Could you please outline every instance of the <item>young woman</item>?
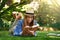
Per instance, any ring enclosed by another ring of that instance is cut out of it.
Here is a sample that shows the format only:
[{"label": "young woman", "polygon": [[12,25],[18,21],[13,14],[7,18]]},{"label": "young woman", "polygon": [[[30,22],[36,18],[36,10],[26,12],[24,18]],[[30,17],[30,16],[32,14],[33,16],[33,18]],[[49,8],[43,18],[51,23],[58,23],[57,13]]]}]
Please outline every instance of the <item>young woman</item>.
[{"label": "young woman", "polygon": [[13,32],[13,35],[18,36],[22,35],[25,36],[31,36],[29,35],[34,36],[36,35],[36,30],[37,30],[39,25],[38,24],[34,19],[34,13],[26,13],[24,19],[19,20],[16,26],[16,27]]}]

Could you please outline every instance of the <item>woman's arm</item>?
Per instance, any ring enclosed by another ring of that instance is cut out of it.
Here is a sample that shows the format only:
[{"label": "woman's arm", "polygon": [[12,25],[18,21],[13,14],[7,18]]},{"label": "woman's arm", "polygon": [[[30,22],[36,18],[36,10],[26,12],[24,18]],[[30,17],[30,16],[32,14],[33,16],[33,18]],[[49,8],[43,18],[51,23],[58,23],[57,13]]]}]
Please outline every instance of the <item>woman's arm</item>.
[{"label": "woman's arm", "polygon": [[30,29],[32,28],[30,26],[26,26],[23,28],[23,32],[22,35],[34,35],[34,31]]},{"label": "woman's arm", "polygon": [[22,20],[19,20],[17,24],[15,29],[13,31],[13,35],[21,35],[22,29]]}]

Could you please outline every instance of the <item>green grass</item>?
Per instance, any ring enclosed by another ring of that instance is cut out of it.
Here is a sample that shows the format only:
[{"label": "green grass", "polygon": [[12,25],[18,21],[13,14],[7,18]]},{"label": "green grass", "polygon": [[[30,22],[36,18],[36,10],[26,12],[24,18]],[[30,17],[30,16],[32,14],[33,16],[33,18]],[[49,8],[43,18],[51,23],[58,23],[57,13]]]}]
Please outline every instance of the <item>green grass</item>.
[{"label": "green grass", "polygon": [[[27,37],[15,36],[11,36],[8,31],[0,31],[0,40],[60,40],[60,37],[47,36],[47,33],[52,33],[50,32],[42,32],[38,31],[37,34],[37,36],[35,37]],[[53,32],[56,33],[58,32]]]}]

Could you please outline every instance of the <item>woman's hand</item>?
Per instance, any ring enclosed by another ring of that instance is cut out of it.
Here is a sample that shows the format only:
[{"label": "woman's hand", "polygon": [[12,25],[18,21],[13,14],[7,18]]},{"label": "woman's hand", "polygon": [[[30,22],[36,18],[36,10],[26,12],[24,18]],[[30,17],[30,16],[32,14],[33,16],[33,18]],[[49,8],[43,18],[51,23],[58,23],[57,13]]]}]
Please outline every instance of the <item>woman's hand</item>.
[{"label": "woman's hand", "polygon": [[28,26],[27,25],[24,29],[22,34],[24,35],[28,34],[27,35],[31,34],[29,35],[34,35],[34,30],[29,30],[32,29]]},{"label": "woman's hand", "polygon": [[32,27],[29,26],[25,26],[26,29],[30,29]]},{"label": "woman's hand", "polygon": [[30,34],[33,35],[34,35],[35,32],[30,30]]},{"label": "woman's hand", "polygon": [[39,27],[39,24],[35,24],[37,25],[33,25],[32,28],[36,28]]}]

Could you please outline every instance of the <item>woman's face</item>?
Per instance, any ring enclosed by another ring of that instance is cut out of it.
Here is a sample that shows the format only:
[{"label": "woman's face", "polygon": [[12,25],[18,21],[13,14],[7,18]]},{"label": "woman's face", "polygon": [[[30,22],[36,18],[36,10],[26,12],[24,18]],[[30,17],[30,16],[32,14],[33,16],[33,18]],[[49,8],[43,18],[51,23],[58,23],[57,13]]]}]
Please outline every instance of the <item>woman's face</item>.
[{"label": "woman's face", "polygon": [[31,23],[32,19],[33,21],[33,16],[27,16],[27,22],[30,23]]}]

